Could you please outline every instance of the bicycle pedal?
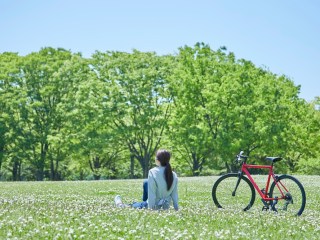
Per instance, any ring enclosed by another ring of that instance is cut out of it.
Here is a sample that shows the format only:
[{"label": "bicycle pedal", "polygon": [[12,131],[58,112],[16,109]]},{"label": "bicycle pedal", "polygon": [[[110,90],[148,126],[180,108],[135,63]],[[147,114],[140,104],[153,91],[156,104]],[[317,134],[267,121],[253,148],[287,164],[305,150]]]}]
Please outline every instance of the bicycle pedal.
[{"label": "bicycle pedal", "polygon": [[265,206],[263,206],[262,209],[262,211],[268,211],[269,209],[269,207]]},{"label": "bicycle pedal", "polygon": [[278,212],[277,208],[276,208],[274,204],[272,207],[271,205],[271,210],[275,212]]}]

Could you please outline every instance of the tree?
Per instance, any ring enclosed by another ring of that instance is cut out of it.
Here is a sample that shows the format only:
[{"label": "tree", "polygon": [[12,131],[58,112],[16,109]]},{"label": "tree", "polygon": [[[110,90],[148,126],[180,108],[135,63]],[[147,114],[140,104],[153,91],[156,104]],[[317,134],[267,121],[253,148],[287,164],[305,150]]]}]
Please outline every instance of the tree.
[{"label": "tree", "polygon": [[9,170],[12,175],[11,180],[21,180],[21,167],[22,161],[27,155],[23,147],[28,139],[24,137],[23,132],[24,124],[20,121],[24,113],[19,111],[22,110],[21,89],[21,81],[19,81],[20,72],[19,65],[21,62],[21,57],[14,53],[4,53],[0,55],[0,62],[1,66],[0,71],[0,92],[1,90],[0,98],[1,114],[0,118],[1,140],[1,153],[0,155],[1,167],[5,164],[5,168]]},{"label": "tree", "polygon": [[299,106],[295,107],[295,121],[292,121],[292,126],[291,131],[287,133],[291,148],[288,152],[286,161],[290,167],[291,172],[299,171],[306,174],[320,174],[319,162],[320,164],[320,148],[319,144],[320,140],[320,116],[319,103],[316,98],[315,101],[308,103],[301,101]]},{"label": "tree", "polygon": [[233,80],[227,76],[228,72],[234,75],[234,54],[226,55],[221,48],[216,52],[211,50],[209,46],[202,43],[198,43],[192,48],[187,46],[179,49],[178,64],[174,71],[174,75],[170,78],[174,93],[175,112],[173,124],[173,139],[177,144],[182,143],[187,154],[185,154],[194,175],[198,175],[201,171],[204,163],[209,164],[208,158],[212,159],[222,153],[225,148],[229,148],[231,141],[226,141],[226,137],[232,138],[228,129],[230,125],[234,125],[233,111],[228,111],[234,106],[230,105],[235,102],[237,88],[227,80]]},{"label": "tree", "polygon": [[320,152],[319,147],[319,97],[309,104],[298,97],[299,89],[288,77],[276,75],[264,68],[258,68],[252,62],[237,58],[223,47],[215,51],[205,44],[197,43],[193,47],[185,46],[180,48],[176,56],[159,56],[152,52],[140,52],[135,49],[132,53],[116,52],[97,52],[89,59],[62,49],[44,48],[39,51],[23,56],[13,53],[0,53],[0,167],[2,179],[19,180],[31,180],[92,179],[127,177],[146,177],[156,150],[164,146],[175,152],[173,162],[178,162],[177,169],[182,174],[200,175],[205,170],[218,169],[222,171],[234,171],[235,167],[233,163],[234,155],[243,149],[249,155],[252,163],[258,163],[267,155],[280,155],[286,159],[277,165],[286,164],[289,171],[318,174],[317,166]]},{"label": "tree", "polygon": [[113,52],[102,53],[98,52],[93,55],[93,67],[97,73],[101,81],[105,84],[108,91],[106,95],[106,103],[109,108],[109,114],[113,120],[107,124],[114,129],[121,138],[122,143],[125,144],[134,158],[138,160],[143,170],[143,176],[146,177],[151,164],[151,158],[160,145],[160,141],[164,134],[170,114],[171,96],[168,90],[167,77],[170,73],[172,58],[168,56],[158,56],[154,53],[144,53],[134,50],[133,53]]},{"label": "tree", "polygon": [[177,57],[177,66],[170,78],[170,87],[172,92],[174,104],[172,118],[170,122],[170,134],[175,150],[179,152],[182,157],[183,161],[180,162],[180,168],[182,168],[185,162],[191,171],[192,175],[196,176],[200,174],[204,165],[213,151],[212,136],[208,127],[204,120],[204,116],[202,113],[204,99],[203,98],[202,91],[205,89],[204,70],[210,64],[209,61],[200,63],[198,61],[198,46],[193,49],[189,47],[181,48]]},{"label": "tree", "polygon": [[[61,141],[63,137],[60,132],[65,122],[64,112],[59,112],[59,107],[66,98],[74,83],[72,74],[69,70],[65,71],[64,70],[73,56],[70,52],[62,49],[45,48],[37,52],[33,53],[21,58],[16,67],[19,71],[10,71],[10,78],[6,79],[8,88],[6,90],[7,98],[12,100],[8,104],[8,113],[13,118],[8,122],[10,131],[6,139],[11,139],[11,158],[16,163],[21,163],[21,159],[27,159],[29,163],[28,167],[36,180],[43,180],[44,178],[46,165],[49,164],[50,174],[48,177],[53,180],[59,179],[57,172],[58,170],[58,162],[64,158],[65,156],[61,147],[57,142]],[[55,165],[53,159],[56,159]],[[46,162],[50,159],[50,163]]]},{"label": "tree", "polygon": [[[298,100],[298,94],[299,88],[294,86],[293,82],[283,76],[277,76],[265,70],[256,67],[250,62],[242,59],[236,60],[233,53],[225,54],[226,49],[211,50],[209,46],[199,42],[192,48],[187,46],[179,50],[178,63],[172,82],[175,82],[175,103],[180,112],[176,121],[179,127],[188,126],[186,130],[175,136],[179,139],[186,139],[186,143],[190,149],[194,149],[192,143],[194,138],[198,139],[198,144],[206,147],[202,149],[198,148],[198,153],[193,155],[203,155],[202,151],[209,157],[208,153],[214,153],[215,159],[221,159],[228,171],[233,171],[232,163],[235,153],[242,149],[249,153],[259,148],[258,155],[262,155],[267,152],[272,153],[280,151],[279,145],[284,141],[282,133],[290,127],[290,110]],[[193,129],[200,129],[196,133]]]},{"label": "tree", "polygon": [[121,159],[120,154],[123,150],[123,146],[119,142],[120,140],[115,131],[110,126],[109,122],[113,122],[109,113],[110,110],[106,101],[109,97],[108,94],[108,90],[102,81],[99,80],[96,72],[92,68],[87,75],[87,79],[79,84],[75,95],[70,98],[72,98],[71,105],[66,106],[71,109],[64,109],[69,120],[68,133],[68,140],[70,143],[72,155],[83,166],[87,165],[91,171],[95,180],[99,180],[101,176],[108,171],[108,177],[113,178],[117,175],[116,169],[116,162]]}]

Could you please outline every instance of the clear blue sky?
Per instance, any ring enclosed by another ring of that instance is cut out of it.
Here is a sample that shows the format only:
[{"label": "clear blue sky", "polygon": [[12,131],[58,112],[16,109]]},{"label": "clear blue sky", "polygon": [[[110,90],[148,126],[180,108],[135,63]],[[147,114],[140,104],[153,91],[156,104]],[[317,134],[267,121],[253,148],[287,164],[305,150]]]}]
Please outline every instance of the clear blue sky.
[{"label": "clear blue sky", "polygon": [[87,58],[97,50],[101,51],[116,50],[130,52],[133,48],[142,51],[154,51],[159,54],[175,54],[179,47],[186,45],[192,46],[197,42],[203,42],[209,44],[214,51],[221,46],[225,46],[239,58],[243,58],[252,61],[257,67],[265,67],[277,74],[285,74],[297,85],[301,85],[301,97],[309,101],[320,95],[320,0],[270,0],[266,1],[250,0],[152,0],[0,0],[0,53],[7,51],[14,52],[24,55],[39,50],[43,47],[61,47],[76,52],[80,52]]}]

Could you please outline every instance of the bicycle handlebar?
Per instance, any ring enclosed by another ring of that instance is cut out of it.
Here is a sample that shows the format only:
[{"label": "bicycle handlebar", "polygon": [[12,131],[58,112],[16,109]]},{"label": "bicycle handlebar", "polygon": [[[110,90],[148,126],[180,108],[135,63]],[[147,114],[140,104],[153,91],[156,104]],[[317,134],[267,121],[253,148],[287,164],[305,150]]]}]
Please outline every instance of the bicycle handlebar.
[{"label": "bicycle handlebar", "polygon": [[245,160],[249,157],[244,155],[243,156],[244,152],[243,151],[239,151],[241,152],[236,156],[237,158],[236,157],[237,162],[240,162],[243,158]]}]

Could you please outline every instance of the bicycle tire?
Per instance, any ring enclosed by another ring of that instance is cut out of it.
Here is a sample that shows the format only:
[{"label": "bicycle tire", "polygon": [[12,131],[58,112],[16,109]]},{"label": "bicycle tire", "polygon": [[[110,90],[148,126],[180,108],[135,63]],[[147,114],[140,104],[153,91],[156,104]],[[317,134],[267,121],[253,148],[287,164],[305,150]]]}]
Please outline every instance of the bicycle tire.
[{"label": "bicycle tire", "polygon": [[[276,206],[277,211],[282,214],[294,215],[299,216],[303,213],[306,203],[306,196],[304,188],[302,184],[294,177],[290,175],[282,175],[277,177],[276,181],[271,184],[269,196],[272,197],[281,196],[280,190],[276,186],[276,182],[280,183],[278,185],[281,189],[286,196],[287,194],[287,199],[279,200]],[[286,189],[281,185],[282,184],[286,187]]]},{"label": "bicycle tire", "polygon": [[255,190],[253,185],[247,177],[241,175],[241,180],[237,189],[235,196],[231,195],[234,190],[238,179],[238,173],[230,173],[222,176],[217,179],[213,186],[212,191],[212,196],[214,204],[219,208],[237,210],[241,210],[246,211],[250,209],[253,205],[255,200]]}]

